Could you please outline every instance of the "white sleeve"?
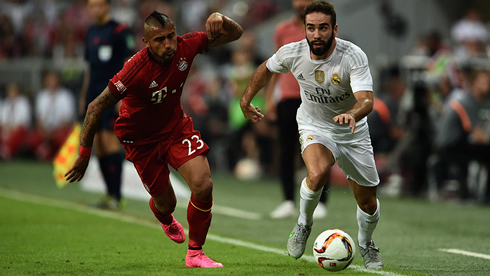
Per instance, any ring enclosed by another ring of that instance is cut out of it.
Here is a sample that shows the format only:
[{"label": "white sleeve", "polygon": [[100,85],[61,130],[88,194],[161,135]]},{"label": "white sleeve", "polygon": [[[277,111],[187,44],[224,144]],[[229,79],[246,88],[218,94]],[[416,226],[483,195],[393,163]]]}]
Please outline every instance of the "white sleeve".
[{"label": "white sleeve", "polygon": [[353,92],[364,91],[373,91],[373,82],[372,78],[368,64],[368,59],[366,55],[359,47],[355,46],[355,47],[351,56],[349,62],[351,68],[350,77],[351,87]]},{"label": "white sleeve", "polygon": [[370,73],[369,67],[366,65],[366,66],[355,68],[351,70],[351,77],[350,75],[351,82],[351,86],[352,90],[354,93],[360,91],[373,91],[373,84],[372,77]]},{"label": "white sleeve", "polygon": [[287,73],[289,72],[289,68],[285,67],[279,60],[277,55],[275,54],[270,58],[269,58],[266,64],[266,66],[269,70],[270,72],[275,73]]}]

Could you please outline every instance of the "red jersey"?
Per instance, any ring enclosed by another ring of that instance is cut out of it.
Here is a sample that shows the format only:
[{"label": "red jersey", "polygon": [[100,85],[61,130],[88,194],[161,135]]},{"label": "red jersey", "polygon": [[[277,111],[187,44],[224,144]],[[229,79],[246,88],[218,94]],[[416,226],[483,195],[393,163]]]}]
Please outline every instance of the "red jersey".
[{"label": "red jersey", "polygon": [[119,112],[119,116],[115,123],[115,132],[122,144],[146,144],[160,141],[163,135],[170,132],[180,120],[187,116],[183,111],[180,100],[184,85],[192,63],[196,55],[208,50],[208,38],[205,32],[194,32],[177,37],[177,50],[173,61],[167,64],[162,64],[156,61],[150,54],[148,48],[141,50],[125,63],[123,69],[112,78],[108,85],[112,94],[123,101]]},{"label": "red jersey", "polygon": [[[274,37],[274,43],[277,49],[283,46],[292,42],[296,42],[305,39],[305,32],[304,27],[299,27],[297,24],[295,18],[281,23],[277,26]],[[288,99],[300,99],[300,88],[298,83],[296,79],[290,71],[286,74],[279,74],[278,77],[280,96],[280,101]]]}]

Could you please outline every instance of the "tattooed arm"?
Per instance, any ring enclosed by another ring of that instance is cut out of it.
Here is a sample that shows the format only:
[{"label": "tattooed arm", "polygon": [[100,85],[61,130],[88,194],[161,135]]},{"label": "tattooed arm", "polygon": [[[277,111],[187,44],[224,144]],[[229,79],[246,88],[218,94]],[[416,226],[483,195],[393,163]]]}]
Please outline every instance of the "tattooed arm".
[{"label": "tattooed arm", "polygon": [[241,26],[230,18],[223,15],[219,13],[215,12],[209,16],[206,22],[206,30],[208,35],[209,43],[209,48],[216,47],[236,40],[242,36],[243,30]]},{"label": "tattooed arm", "polygon": [[[102,114],[108,109],[114,106],[119,100],[115,96],[114,97],[107,86],[102,93],[93,101],[89,104],[83,124],[80,136],[80,145],[87,148],[91,148],[92,147],[95,134],[100,124]],[[90,158],[85,158],[78,155],[73,165],[65,175],[66,179],[70,182],[78,181],[82,179],[87,168]]]}]

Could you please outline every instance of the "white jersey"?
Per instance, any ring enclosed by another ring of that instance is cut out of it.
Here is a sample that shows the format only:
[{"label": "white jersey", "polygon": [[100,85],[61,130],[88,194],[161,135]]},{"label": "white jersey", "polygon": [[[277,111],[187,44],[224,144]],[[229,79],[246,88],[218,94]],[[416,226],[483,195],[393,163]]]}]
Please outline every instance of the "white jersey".
[{"label": "white jersey", "polygon": [[350,142],[357,141],[368,135],[367,117],[363,118],[356,123],[355,133],[351,135],[351,130],[347,124],[341,125],[333,121],[333,117],[345,113],[353,107],[357,101],[353,93],[360,91],[373,91],[373,84],[366,55],[359,47],[350,42],[336,38],[337,44],[333,52],[326,60],[311,60],[310,49],[306,39],[285,45],[278,50],[266,63],[268,70],[274,73],[286,73],[291,71],[297,80],[300,86],[302,103],[297,112],[297,120],[299,129],[305,129],[325,131],[330,134],[332,138],[339,142],[346,141]]}]

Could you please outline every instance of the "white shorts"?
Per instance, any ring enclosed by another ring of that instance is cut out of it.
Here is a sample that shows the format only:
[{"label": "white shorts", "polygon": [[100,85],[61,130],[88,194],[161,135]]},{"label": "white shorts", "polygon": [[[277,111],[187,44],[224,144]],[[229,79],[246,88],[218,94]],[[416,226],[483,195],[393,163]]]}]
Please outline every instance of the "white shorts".
[{"label": "white shorts", "polygon": [[361,186],[370,187],[377,186],[380,182],[374,159],[373,149],[369,135],[367,135],[359,141],[352,143],[346,142],[342,143],[335,141],[327,134],[322,133],[310,130],[299,130],[300,135],[301,153],[303,153],[304,149],[310,145],[318,143],[323,145],[331,151],[336,162],[338,162],[338,165],[342,170],[346,179],[351,179]]}]

